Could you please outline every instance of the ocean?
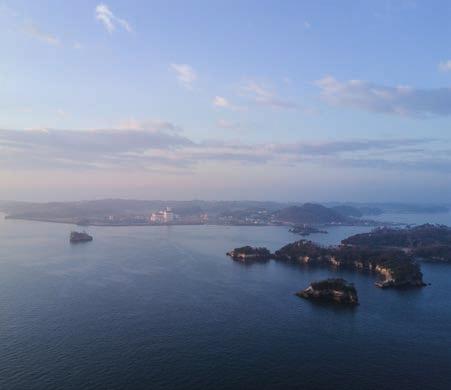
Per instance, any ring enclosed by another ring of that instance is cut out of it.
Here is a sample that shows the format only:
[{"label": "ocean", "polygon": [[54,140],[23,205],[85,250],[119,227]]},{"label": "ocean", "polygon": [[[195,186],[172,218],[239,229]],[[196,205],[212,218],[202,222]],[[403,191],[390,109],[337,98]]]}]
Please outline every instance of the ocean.
[{"label": "ocean", "polygon": [[[3,219],[0,215],[0,389],[277,389],[451,389],[451,264],[422,264],[424,279],[431,286],[412,290],[382,290],[374,286],[375,276],[351,271],[285,265],[273,261],[264,264],[244,265],[232,261],[224,254],[229,250],[246,244],[264,246],[273,250],[300,238],[282,227],[175,226],[165,227],[90,227],[86,230],[95,237],[93,242],[72,246],[67,239],[73,226],[68,225]],[[354,308],[318,305],[293,295],[316,279],[341,276],[355,284],[359,295],[360,305]],[[333,227],[328,234],[314,234],[308,238],[323,244],[334,244],[351,234],[370,230],[362,227]],[[451,223],[451,215],[382,215],[380,220]]]}]

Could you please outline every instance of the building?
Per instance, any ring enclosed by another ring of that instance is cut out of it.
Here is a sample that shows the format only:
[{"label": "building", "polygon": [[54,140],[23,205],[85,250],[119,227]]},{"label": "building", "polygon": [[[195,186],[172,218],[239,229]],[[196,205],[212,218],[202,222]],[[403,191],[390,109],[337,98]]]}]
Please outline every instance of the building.
[{"label": "building", "polygon": [[174,221],[174,213],[173,213],[171,208],[170,207],[166,207],[166,208],[163,212],[163,218],[165,223],[169,223]]},{"label": "building", "polygon": [[175,220],[175,216],[171,208],[166,206],[165,210],[156,212],[151,214],[150,218],[150,222],[153,223],[157,223],[164,224],[171,223]]}]

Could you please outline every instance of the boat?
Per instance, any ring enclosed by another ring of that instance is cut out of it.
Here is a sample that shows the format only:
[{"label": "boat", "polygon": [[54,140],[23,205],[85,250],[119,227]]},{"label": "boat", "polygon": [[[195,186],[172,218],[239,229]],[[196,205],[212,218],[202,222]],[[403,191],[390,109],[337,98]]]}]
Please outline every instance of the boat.
[{"label": "boat", "polygon": [[72,231],[70,234],[70,241],[71,243],[75,243],[88,242],[93,240],[93,237],[85,232],[80,232]]}]

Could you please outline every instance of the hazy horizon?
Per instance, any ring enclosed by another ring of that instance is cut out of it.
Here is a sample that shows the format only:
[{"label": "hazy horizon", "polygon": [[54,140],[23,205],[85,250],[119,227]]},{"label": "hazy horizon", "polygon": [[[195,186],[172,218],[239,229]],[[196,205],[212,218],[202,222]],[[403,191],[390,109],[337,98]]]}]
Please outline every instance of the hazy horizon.
[{"label": "hazy horizon", "polygon": [[73,3],[54,1],[1,0],[0,4],[1,42],[5,54],[0,65],[0,199],[35,201],[61,201],[103,198],[241,200],[374,202],[445,203],[451,196],[451,137],[449,126],[451,111],[451,54],[447,37],[451,31],[448,19],[451,4],[440,0],[426,3],[409,1],[277,2],[269,1],[189,2],[175,1],[170,8],[165,1],[84,1]]},{"label": "hazy horizon", "polygon": [[114,197],[99,197],[101,198],[82,199],[84,198],[74,199],[52,199],[48,200],[18,199],[0,199],[0,203],[14,202],[21,203],[67,203],[90,202],[115,201],[157,202],[178,203],[187,202],[185,203],[195,202],[207,202],[218,203],[222,202],[259,203],[272,203],[284,205],[297,204],[295,205],[310,204],[320,204],[328,207],[331,205],[354,205],[358,206],[371,205],[375,206],[380,205],[418,206],[443,206],[447,207],[451,205],[451,202],[435,202],[425,201],[411,202],[391,200],[381,201],[361,201],[345,200],[341,201],[337,200],[317,200],[313,199],[303,200],[285,200],[263,199],[222,199],[182,198],[178,199],[170,198],[132,198],[122,197],[118,198]]}]

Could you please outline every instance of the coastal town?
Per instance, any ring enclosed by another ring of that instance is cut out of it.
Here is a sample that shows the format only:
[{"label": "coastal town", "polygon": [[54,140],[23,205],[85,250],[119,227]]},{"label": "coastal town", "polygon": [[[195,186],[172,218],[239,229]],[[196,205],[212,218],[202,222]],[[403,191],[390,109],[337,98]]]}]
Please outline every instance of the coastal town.
[{"label": "coastal town", "polygon": [[42,204],[21,202],[0,204],[0,211],[5,212],[5,219],[18,219],[72,224],[82,226],[138,226],[161,225],[199,225],[203,224],[241,226],[288,226],[294,234],[305,236],[315,233],[325,233],[323,227],[340,225],[347,226],[387,226],[388,222],[373,221],[372,216],[383,212],[375,207],[353,206],[334,206],[330,207],[316,203],[292,204],[282,204],[271,202],[216,202],[194,201],[166,202],[156,201],[106,200],[80,202],[66,202]]}]

